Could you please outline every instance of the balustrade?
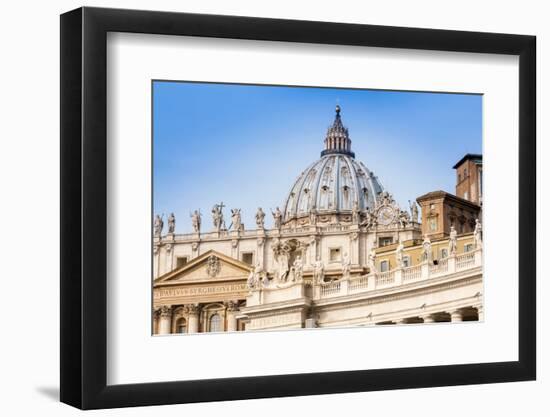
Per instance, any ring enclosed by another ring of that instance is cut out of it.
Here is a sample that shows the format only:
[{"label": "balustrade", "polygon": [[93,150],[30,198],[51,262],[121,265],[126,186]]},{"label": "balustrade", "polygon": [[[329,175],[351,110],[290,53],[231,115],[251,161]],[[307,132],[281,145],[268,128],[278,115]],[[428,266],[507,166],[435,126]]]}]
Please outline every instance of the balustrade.
[{"label": "balustrade", "polygon": [[318,293],[312,292],[318,297],[326,298],[346,295],[350,293],[354,293],[374,290],[378,288],[396,287],[404,283],[427,280],[467,269],[481,266],[481,250],[477,250],[473,252],[454,256],[439,260],[437,264],[430,265],[426,262],[421,264],[399,269],[383,272],[378,272],[367,275],[321,284]]},{"label": "balustrade", "polygon": [[369,277],[365,275],[366,276],[360,276],[359,278],[355,278],[350,280],[349,287],[350,291],[354,291],[368,288]]},{"label": "balustrade", "polygon": [[421,265],[417,265],[415,266],[411,266],[403,269],[402,278],[403,282],[421,279],[421,274],[422,270]]},{"label": "balustrade", "polygon": [[384,285],[389,285],[394,283],[395,276],[394,271],[387,271],[389,272],[385,272],[379,273],[376,277],[376,284],[377,286]]},{"label": "balustrade", "polygon": [[475,252],[469,252],[471,253],[467,253],[460,255],[456,256],[456,269],[459,270],[469,268],[475,265]]},{"label": "balustrade", "polygon": [[434,275],[438,274],[445,273],[448,271],[448,260],[446,259],[442,259],[438,261],[438,264],[431,265],[430,268],[430,275]]},{"label": "balustrade", "polygon": [[323,284],[321,284],[321,297],[325,296],[332,295],[336,293],[339,293],[341,288],[341,283],[340,281],[336,281],[334,282]]}]

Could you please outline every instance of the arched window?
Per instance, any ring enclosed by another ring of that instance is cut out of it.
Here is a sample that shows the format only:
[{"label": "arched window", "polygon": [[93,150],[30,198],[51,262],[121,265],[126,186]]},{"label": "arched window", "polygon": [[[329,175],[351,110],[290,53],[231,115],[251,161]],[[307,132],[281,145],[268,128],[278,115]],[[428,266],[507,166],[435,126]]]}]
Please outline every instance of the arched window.
[{"label": "arched window", "polygon": [[187,323],[185,318],[179,318],[176,323],[176,333],[187,333]]},{"label": "arched window", "polygon": [[209,326],[209,331],[212,332],[217,332],[222,331],[221,324],[221,318],[219,314],[215,313],[210,317]]}]

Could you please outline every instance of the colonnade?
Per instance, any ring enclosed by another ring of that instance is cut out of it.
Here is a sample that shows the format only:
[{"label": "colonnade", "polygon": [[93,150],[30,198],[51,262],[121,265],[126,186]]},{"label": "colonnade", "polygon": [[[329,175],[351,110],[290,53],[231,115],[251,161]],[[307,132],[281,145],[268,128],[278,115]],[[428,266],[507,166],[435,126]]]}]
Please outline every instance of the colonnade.
[{"label": "colonnade", "polygon": [[433,313],[410,316],[397,319],[384,321],[375,323],[378,325],[403,324],[435,323],[438,322],[451,322],[474,321],[483,321],[483,309],[481,305],[472,306],[446,310]]},{"label": "colonnade", "polygon": [[[154,310],[153,319],[153,334],[164,335],[174,333],[188,333],[190,334],[202,332],[231,331],[238,331],[238,322],[237,317],[239,310],[237,302],[231,302],[208,304],[164,305]],[[217,316],[215,326],[210,321],[215,314]]]}]

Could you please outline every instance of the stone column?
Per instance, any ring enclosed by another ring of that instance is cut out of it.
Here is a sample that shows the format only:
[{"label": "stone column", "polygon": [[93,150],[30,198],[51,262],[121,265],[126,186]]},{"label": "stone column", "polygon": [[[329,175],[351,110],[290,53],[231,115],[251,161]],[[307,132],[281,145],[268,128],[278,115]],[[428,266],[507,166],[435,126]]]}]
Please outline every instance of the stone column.
[{"label": "stone column", "polygon": [[359,264],[359,232],[358,234],[359,227],[358,225],[354,225],[349,227],[353,230],[350,234],[349,254],[349,258],[352,264],[355,265]]},{"label": "stone column", "polygon": [[431,314],[429,315],[424,316],[420,317],[422,318],[424,323],[434,323],[434,319],[432,315]]},{"label": "stone column", "polygon": [[154,334],[158,334],[159,328],[159,315],[160,311],[157,309],[153,311],[152,332]]},{"label": "stone column", "polygon": [[305,321],[305,328],[315,328],[317,327],[316,322],[314,318],[307,318]]},{"label": "stone column", "polygon": [[462,314],[459,310],[455,310],[450,313],[451,315],[451,322],[461,322],[462,320]]},{"label": "stone column", "polygon": [[265,231],[263,230],[259,230],[258,233],[257,243],[256,258],[254,264],[255,265],[259,264],[262,268],[263,270],[267,270],[268,269],[266,264],[265,263],[264,259],[265,237]]},{"label": "stone column", "polygon": [[478,321],[484,321],[484,317],[483,308],[481,305],[476,307],[478,315]]},{"label": "stone column", "polygon": [[156,278],[160,276],[160,252],[158,244],[154,243],[156,244],[153,247],[153,262],[154,274],[154,278]]},{"label": "stone column", "polygon": [[227,303],[227,331],[229,332],[233,332],[238,330],[237,327],[237,320],[236,316],[238,313],[239,309],[237,303],[231,301]]},{"label": "stone column", "polygon": [[159,317],[158,334],[170,334],[171,332],[172,310],[172,306],[164,306],[160,307],[159,313]]},{"label": "stone column", "polygon": [[196,304],[189,304],[191,305],[186,305],[186,306],[188,313],[188,333],[198,333],[199,329],[199,306]]}]

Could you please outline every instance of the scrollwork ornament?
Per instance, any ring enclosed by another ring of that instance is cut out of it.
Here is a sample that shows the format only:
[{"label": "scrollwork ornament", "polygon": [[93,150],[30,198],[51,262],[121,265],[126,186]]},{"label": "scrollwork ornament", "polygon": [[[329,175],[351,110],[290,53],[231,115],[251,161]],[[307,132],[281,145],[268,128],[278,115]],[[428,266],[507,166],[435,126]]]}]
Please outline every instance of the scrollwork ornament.
[{"label": "scrollwork ornament", "polygon": [[172,307],[167,305],[164,305],[159,308],[159,316],[162,317],[166,318],[167,317],[171,317],[172,313]]}]

